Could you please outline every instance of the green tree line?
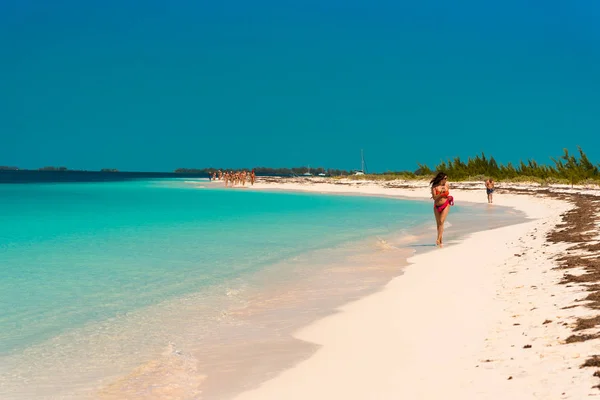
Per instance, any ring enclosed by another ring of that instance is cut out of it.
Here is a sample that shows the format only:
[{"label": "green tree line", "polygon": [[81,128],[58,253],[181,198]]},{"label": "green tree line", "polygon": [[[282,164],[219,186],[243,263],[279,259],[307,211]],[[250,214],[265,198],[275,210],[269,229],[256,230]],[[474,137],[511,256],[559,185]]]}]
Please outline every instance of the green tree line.
[{"label": "green tree line", "polygon": [[505,165],[499,163],[492,157],[488,157],[483,153],[465,161],[457,157],[451,160],[443,161],[436,165],[434,170],[423,164],[418,164],[419,168],[415,171],[415,175],[431,175],[438,171],[443,171],[457,181],[479,176],[491,177],[497,180],[509,180],[527,177],[548,181],[567,181],[571,183],[578,183],[590,180],[600,180],[600,164],[594,165],[578,145],[578,154],[570,154],[568,149],[564,149],[563,155],[557,158],[551,157],[554,165],[541,165],[534,160],[520,161],[518,165],[514,165],[510,162]]},{"label": "green tree line", "polygon": [[572,154],[566,149],[561,157],[551,158],[553,165],[538,164],[535,160],[520,161],[516,166],[510,162],[505,165],[497,162],[493,157],[488,157],[483,153],[474,157],[470,157],[465,161],[457,157],[441,162],[433,168],[425,164],[417,163],[418,168],[413,171],[390,171],[380,174],[370,174],[366,176],[350,176],[354,179],[392,180],[397,179],[429,179],[438,172],[442,171],[449,175],[453,181],[472,180],[479,180],[489,178],[499,181],[536,181],[543,184],[554,183],[576,184],[586,182],[600,184],[600,164],[594,165],[579,146],[576,154]]}]

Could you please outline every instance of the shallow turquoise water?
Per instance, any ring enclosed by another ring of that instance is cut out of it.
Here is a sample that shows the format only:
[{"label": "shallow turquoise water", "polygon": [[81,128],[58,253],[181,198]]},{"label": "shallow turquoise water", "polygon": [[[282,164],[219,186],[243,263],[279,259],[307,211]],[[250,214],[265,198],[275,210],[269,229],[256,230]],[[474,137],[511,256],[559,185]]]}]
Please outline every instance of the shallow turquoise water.
[{"label": "shallow turquoise water", "polygon": [[274,193],[225,189],[198,189],[175,179],[133,182],[54,184],[0,185],[0,355],[14,353],[88,323],[100,321],[191,293],[201,292],[230,279],[240,279],[269,265],[303,252],[325,248],[375,235],[382,235],[412,227],[431,218],[431,210],[421,202],[369,197],[351,197],[288,193]]}]

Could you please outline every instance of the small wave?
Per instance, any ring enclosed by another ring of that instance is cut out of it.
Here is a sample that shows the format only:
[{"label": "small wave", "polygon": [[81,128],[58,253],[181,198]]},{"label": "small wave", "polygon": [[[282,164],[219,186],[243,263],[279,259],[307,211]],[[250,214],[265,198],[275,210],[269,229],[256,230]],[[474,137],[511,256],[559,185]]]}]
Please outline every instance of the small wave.
[{"label": "small wave", "polygon": [[384,239],[379,237],[377,237],[376,247],[386,250],[398,249],[398,247],[392,245]]},{"label": "small wave", "polygon": [[98,398],[106,400],[127,398],[136,399],[193,398],[201,394],[200,386],[207,377],[199,372],[197,368],[198,360],[192,356],[177,349],[174,343],[169,343],[159,359],[151,360],[137,367],[127,375],[100,390]]}]

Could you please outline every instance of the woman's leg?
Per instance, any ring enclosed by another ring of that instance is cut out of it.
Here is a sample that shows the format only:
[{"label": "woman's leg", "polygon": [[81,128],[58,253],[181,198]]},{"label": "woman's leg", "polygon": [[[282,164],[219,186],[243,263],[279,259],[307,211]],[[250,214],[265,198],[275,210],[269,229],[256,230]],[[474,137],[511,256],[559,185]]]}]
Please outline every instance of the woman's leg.
[{"label": "woman's leg", "polygon": [[440,213],[438,213],[439,222],[438,229],[438,237],[439,243],[440,247],[443,243],[442,236],[443,236],[444,226],[445,221],[450,209],[450,206],[448,206]]},{"label": "woman's leg", "polygon": [[[434,206],[434,214],[436,222],[437,234],[436,245],[440,245],[441,243],[442,234],[443,230],[443,226],[441,226],[440,217],[440,213],[438,213]],[[442,229],[442,231],[439,230]]]}]

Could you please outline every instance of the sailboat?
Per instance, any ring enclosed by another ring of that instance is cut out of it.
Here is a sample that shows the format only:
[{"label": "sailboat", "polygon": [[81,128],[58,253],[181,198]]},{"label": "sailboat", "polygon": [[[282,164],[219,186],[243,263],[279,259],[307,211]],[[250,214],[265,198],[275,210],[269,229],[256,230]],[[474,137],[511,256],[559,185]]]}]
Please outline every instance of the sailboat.
[{"label": "sailboat", "polygon": [[310,172],[310,166],[308,166],[308,170],[307,172],[302,175],[304,176],[312,176],[312,174]]},{"label": "sailboat", "polygon": [[364,159],[364,153],[362,148],[361,151],[361,169],[355,171],[354,175],[363,175],[367,172],[366,167],[366,165]]}]

